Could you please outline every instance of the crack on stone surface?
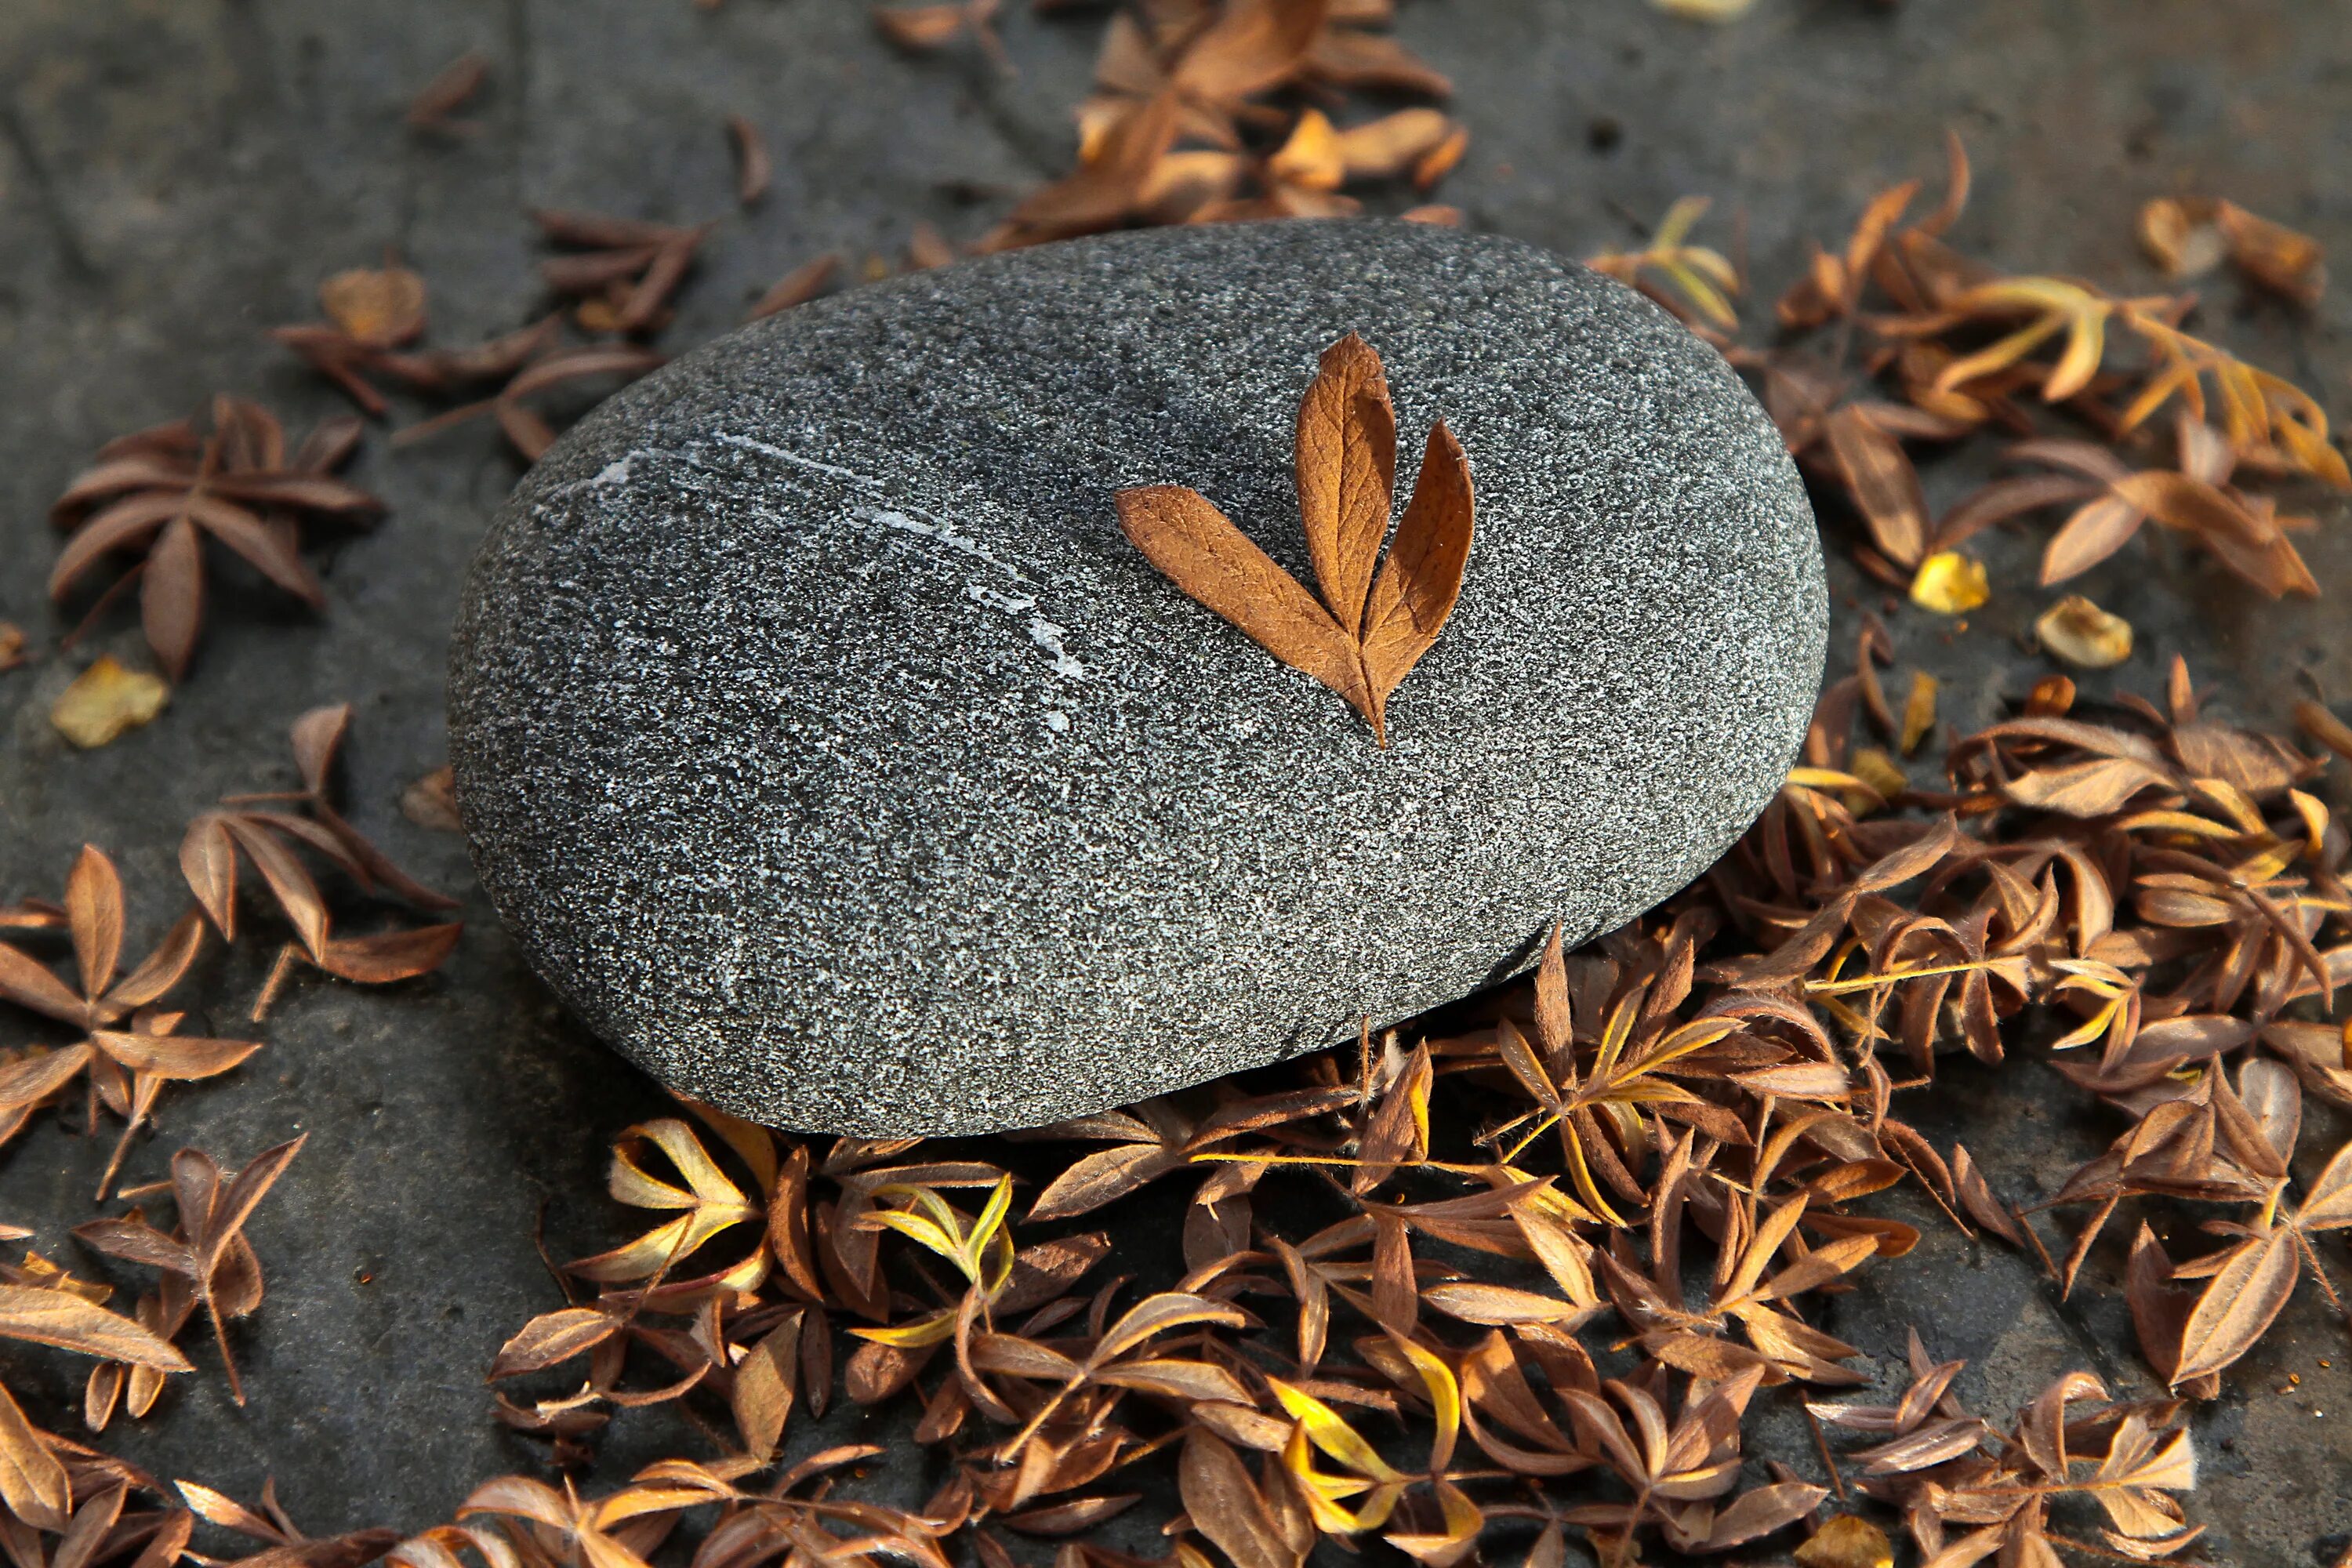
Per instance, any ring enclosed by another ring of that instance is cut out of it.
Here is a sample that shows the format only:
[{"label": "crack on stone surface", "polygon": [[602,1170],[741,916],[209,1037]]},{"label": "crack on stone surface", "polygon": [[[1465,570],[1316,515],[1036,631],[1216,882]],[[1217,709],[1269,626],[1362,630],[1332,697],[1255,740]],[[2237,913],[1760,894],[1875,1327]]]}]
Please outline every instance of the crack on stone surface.
[{"label": "crack on stone surface", "polygon": [[14,103],[0,101],[0,138],[10,146],[23,170],[36,205],[48,224],[66,274],[77,282],[103,288],[110,282],[106,273],[94,260],[47,165]]}]

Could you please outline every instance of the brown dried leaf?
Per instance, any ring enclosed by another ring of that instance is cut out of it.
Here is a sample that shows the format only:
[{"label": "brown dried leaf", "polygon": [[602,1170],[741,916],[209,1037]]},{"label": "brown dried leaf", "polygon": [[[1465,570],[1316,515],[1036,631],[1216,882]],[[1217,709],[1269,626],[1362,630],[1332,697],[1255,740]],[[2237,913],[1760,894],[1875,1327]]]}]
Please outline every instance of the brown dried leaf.
[{"label": "brown dried leaf", "polygon": [[1892,1568],[1895,1557],[1888,1537],[1870,1521],[1851,1514],[1840,1514],[1830,1519],[1793,1553],[1799,1568]]},{"label": "brown dried leaf", "polygon": [[1196,1427],[1186,1435],[1179,1470],[1180,1493],[1193,1526],[1222,1550],[1236,1568],[1297,1568],[1298,1557],[1288,1546],[1247,1468],[1232,1447],[1211,1432]]},{"label": "brown dried leaf", "polygon": [[411,269],[394,267],[379,270],[353,269],[333,274],[319,286],[319,300],[327,315],[348,338],[368,348],[391,348],[413,340],[424,331],[426,322],[426,290],[423,278]]},{"label": "brown dried leaf", "polygon": [[2130,657],[2135,637],[2129,622],[2105,610],[2084,595],[2073,595],[2061,599],[2035,621],[2035,633],[2043,648],[2063,662],[2084,668],[2109,668]]},{"label": "brown dried leaf", "polygon": [[772,174],[772,164],[764,139],[755,125],[742,115],[730,115],[725,123],[737,164],[737,197],[739,205],[747,208],[757,204],[768,188]]},{"label": "brown dried leaf", "polygon": [[1839,408],[1824,422],[1823,432],[1841,477],[1868,524],[1876,548],[1888,558],[1906,569],[1918,566],[1926,554],[1928,523],[1925,495],[1916,470],[1897,439],[1869,419],[1862,408],[1851,405]]},{"label": "brown dried leaf", "polygon": [[1460,446],[1442,420],[1432,427],[1413,495],[1370,592],[1363,621],[1363,665],[1377,706],[1381,704],[1433,644],[1459,600],[1475,529],[1475,505],[1469,465]]},{"label": "brown dried leaf", "polygon": [[825,253],[794,269],[771,287],[752,307],[746,320],[759,320],[808,301],[823,292],[837,273],[841,260],[835,253]]},{"label": "brown dried leaf", "polygon": [[26,1523],[43,1530],[62,1531],[68,1526],[72,1491],[65,1468],[25,1416],[5,1384],[0,1384],[0,1502]]},{"label": "brown dried leaf", "polygon": [[542,1370],[581,1354],[609,1339],[625,1326],[622,1319],[605,1309],[576,1306],[542,1314],[527,1323],[499,1349],[488,1377],[492,1380]]},{"label": "brown dried leaf", "polygon": [[2179,1360],[2169,1374],[2174,1384],[2221,1370],[2245,1353],[2269,1327],[2292,1294],[2301,1259],[2292,1229],[2283,1226],[2240,1243],[2212,1276],[2182,1330]]},{"label": "brown dried leaf", "polygon": [[0,1283],[0,1335],[166,1372],[192,1370],[184,1356],[142,1324],[108,1310],[71,1291]]},{"label": "brown dried leaf", "polygon": [[1374,710],[1354,640],[1314,598],[1202,496],[1181,486],[1158,486],[1121,490],[1116,499],[1121,529],[1150,561],[1190,596],[1228,620],[1283,662],[1308,673],[1369,717]]},{"label": "brown dried leaf", "polygon": [[403,816],[411,822],[432,830],[455,833],[463,831],[463,824],[457,810],[452,769],[445,765],[419,777],[402,791],[399,803]]},{"label": "brown dried leaf", "polygon": [[1300,511],[1318,585],[1333,616],[1350,638],[1361,638],[1367,596],[1389,521],[1395,468],[1396,435],[1392,406],[1379,355],[1352,332],[1324,352],[1318,374],[1303,399],[1297,420],[1295,464]]},{"label": "brown dried leaf", "polygon": [[480,128],[476,122],[457,121],[451,116],[473,99],[486,80],[489,62],[485,56],[469,51],[441,69],[413,99],[404,118],[410,128],[450,134],[469,134]]},{"label": "brown dried leaf", "polygon": [[2315,306],[2325,290],[2326,276],[2321,247],[2313,237],[2252,214],[2231,202],[2221,201],[2214,207],[2214,224],[2226,242],[2231,261],[2257,284],[2305,307]]},{"label": "brown dried leaf", "polygon": [[1228,619],[1281,660],[1311,675],[1359,710],[1385,744],[1384,700],[1432,643],[1457,602],[1474,526],[1470,473],[1459,446],[1441,424],[1433,429],[1415,494],[1386,563],[1374,582],[1393,488],[1395,436],[1392,409],[1377,353],[1352,333],[1328,349],[1301,406],[1297,425],[1295,463],[1302,519],[1323,604],[1319,604],[1203,498],[1180,486],[1122,489],[1117,498],[1122,530],[1184,592]]},{"label": "brown dried leaf", "polygon": [[418,977],[437,969],[452,952],[464,930],[463,924],[452,922],[354,938],[330,937],[313,961],[320,969],[341,979],[362,984],[382,984]]}]

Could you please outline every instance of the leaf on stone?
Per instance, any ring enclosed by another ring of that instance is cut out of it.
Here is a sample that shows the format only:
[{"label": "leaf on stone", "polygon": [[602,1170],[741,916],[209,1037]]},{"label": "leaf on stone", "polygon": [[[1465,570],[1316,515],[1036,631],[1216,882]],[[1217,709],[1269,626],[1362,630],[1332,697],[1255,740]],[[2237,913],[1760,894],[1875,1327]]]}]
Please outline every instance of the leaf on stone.
[{"label": "leaf on stone", "polygon": [[1296,422],[1295,467],[1300,512],[1317,583],[1325,605],[1351,638],[1360,637],[1365,600],[1389,521],[1396,458],[1396,433],[1393,411],[1381,361],[1370,345],[1352,333],[1324,352],[1318,373],[1302,401]]},{"label": "leaf on stone", "polygon": [[1382,562],[1393,490],[1396,437],[1393,411],[1378,353],[1352,332],[1327,351],[1297,415],[1294,459],[1300,511],[1319,602],[1199,493],[1175,485],[1121,489],[1116,502],[1123,532],[1178,587],[1237,626],[1269,652],[1336,692],[1364,716],[1384,745],[1386,699],[1433,644],[1458,602],[1475,525],[1470,468],[1458,442],[1441,422],[1432,429],[1412,500]]},{"label": "leaf on stone", "polygon": [[1363,660],[1376,704],[1382,704],[1437,637],[1459,600],[1474,530],[1474,500],[1469,466],[1461,446],[1441,420],[1431,431],[1413,495],[1371,590],[1363,625]]},{"label": "leaf on stone", "polygon": [[1172,485],[1122,489],[1116,500],[1122,530],[1149,560],[1189,595],[1228,620],[1280,660],[1310,675],[1370,717],[1371,703],[1354,638],[1307,591],[1198,492]]}]

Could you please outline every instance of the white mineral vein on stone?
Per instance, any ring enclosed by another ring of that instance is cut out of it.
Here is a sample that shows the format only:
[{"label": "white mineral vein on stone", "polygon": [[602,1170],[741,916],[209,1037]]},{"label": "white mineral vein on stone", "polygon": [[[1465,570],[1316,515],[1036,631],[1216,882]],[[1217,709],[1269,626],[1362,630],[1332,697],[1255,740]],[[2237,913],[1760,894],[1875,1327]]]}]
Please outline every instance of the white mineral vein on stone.
[{"label": "white mineral vein on stone", "polygon": [[1088,676],[1086,668],[1067,652],[1063,641],[1066,629],[1040,616],[1031,616],[1028,630],[1032,641],[1053,656],[1053,668],[1056,674],[1074,679],[1085,679]]},{"label": "white mineral vein on stone", "polygon": [[[921,515],[919,508],[907,510],[872,508],[854,510],[854,514],[898,531],[912,533],[982,561],[1020,582],[1031,581],[1017,566],[996,556],[936,514]],[[876,492],[887,491],[885,480],[739,434],[724,433],[714,437],[719,443],[745,449]],[[1063,640],[1068,630],[1039,616],[1032,616],[1027,626],[1030,640],[1050,656],[1050,668],[1056,676],[1080,681],[1088,678],[1087,668],[1067,651]],[[1035,596],[1003,595],[979,584],[967,584],[966,596],[979,603],[1013,613],[1034,608]]]},{"label": "white mineral vein on stone", "polygon": [[[852,515],[898,531],[912,533],[982,562],[1019,582],[1030,581],[1018,566],[997,556],[940,518],[912,509],[905,510],[870,507],[851,508]],[[880,478],[826,462],[746,436],[724,432],[712,437],[717,443],[747,450],[875,492],[887,489]],[[625,485],[631,480],[633,466],[639,458],[668,459],[697,468],[704,468],[694,447],[684,449],[635,448],[610,462],[592,477],[551,489],[550,498],[566,496],[579,489]],[[1087,679],[1087,668],[1063,644],[1067,629],[1039,616],[1032,616],[1026,627],[1030,640],[1049,656],[1048,666],[1055,675],[1070,679]],[[1034,609],[1038,602],[1034,595],[1007,595],[976,583],[966,585],[966,596],[981,604],[1015,615]]]},{"label": "white mineral vein on stone", "polygon": [[[1028,580],[1019,567],[994,555],[967,535],[957,531],[951,521],[915,510],[870,509],[856,514],[891,528],[929,538],[949,548],[983,561],[1019,581]],[[713,438],[719,443],[757,452],[791,465],[834,478],[877,494],[887,494],[890,487],[883,479],[823,461],[745,436],[723,432]]]}]

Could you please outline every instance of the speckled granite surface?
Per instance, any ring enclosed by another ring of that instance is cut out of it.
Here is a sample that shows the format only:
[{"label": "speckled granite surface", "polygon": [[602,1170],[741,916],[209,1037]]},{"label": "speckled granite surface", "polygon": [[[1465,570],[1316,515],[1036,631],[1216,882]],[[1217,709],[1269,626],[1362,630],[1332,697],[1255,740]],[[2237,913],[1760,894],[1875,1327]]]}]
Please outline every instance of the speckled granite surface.
[{"label": "speckled granite surface", "polygon": [[[1623,288],[1516,242],[1399,223],[1231,227],[1125,236],[970,263],[807,308],[695,353],[585,420],[521,487],[488,539],[461,614],[452,668],[452,755],[484,885],[542,974],[604,1037],[672,1084],[781,1125],[873,1134],[967,1131],[1039,1122],[1188,1084],[1425,1009],[1511,968],[1552,917],[1575,939],[1623,921],[1701,871],[1759,810],[1784,773],[1819,682],[1826,614],[1820,553],[1804,491],[1762,412],[1716,354]],[[1291,417],[1322,346],[1356,329],[1386,356],[1408,466],[1441,414],[1466,446],[1478,484],[1479,526],[1459,611],[1392,701],[1387,751],[1340,702],[1174,590],[1117,531],[1112,490],[1162,480],[1199,488],[1302,578],[1307,574],[1290,479]]]}]

